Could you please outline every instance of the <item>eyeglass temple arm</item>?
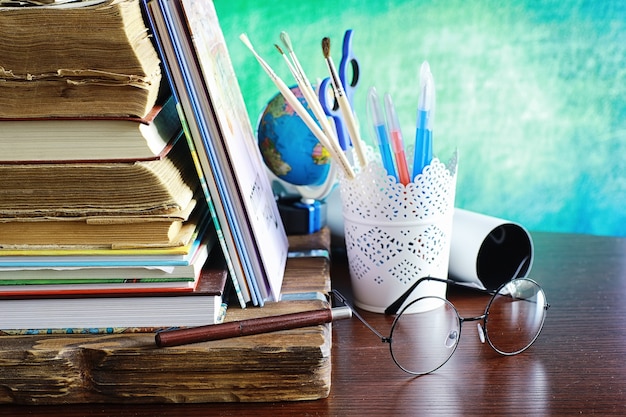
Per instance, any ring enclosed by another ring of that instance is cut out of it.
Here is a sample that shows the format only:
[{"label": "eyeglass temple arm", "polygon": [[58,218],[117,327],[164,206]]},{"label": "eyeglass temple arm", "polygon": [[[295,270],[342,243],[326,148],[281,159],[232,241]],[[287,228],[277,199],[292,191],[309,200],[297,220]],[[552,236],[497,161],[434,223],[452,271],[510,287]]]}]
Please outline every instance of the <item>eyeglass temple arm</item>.
[{"label": "eyeglass temple arm", "polygon": [[450,284],[456,284],[456,282],[448,279],[444,279],[431,277],[424,277],[419,279],[406,291],[395,301],[391,305],[385,309],[384,314],[391,315],[396,314],[401,307],[419,284],[420,284],[424,281],[433,281],[445,283]]},{"label": "eyeglass temple arm", "polygon": [[332,290],[333,295],[346,306],[352,311],[353,315],[360,321],[371,331],[377,336],[384,342],[388,342],[389,338],[384,336],[378,331],[359,314],[356,310],[338,290]]},{"label": "eyeglass temple arm", "polygon": [[[397,313],[401,307],[419,284],[425,281],[433,281],[440,282],[459,287],[471,290],[485,294],[494,295],[498,290],[491,290],[470,285],[465,284],[454,280],[430,277],[424,277],[419,279],[395,301],[390,306],[385,309],[384,314],[391,315],[397,314]],[[550,304],[546,302],[544,309],[549,310]],[[522,298],[523,301],[531,302],[531,300]]]},{"label": "eyeglass temple arm", "polygon": [[[463,284],[453,280],[430,277],[424,277],[419,279],[404,293],[386,309],[384,313],[388,315],[396,314],[400,308],[419,284],[426,280],[441,282],[458,286],[475,289],[479,291],[493,294],[493,291],[491,291]],[[529,258],[528,256],[524,257],[513,275],[513,279],[518,277],[524,265],[528,262]]]},{"label": "eyeglass temple arm", "polygon": [[396,314],[418,285],[425,281],[434,281],[444,283],[458,287],[467,289],[487,294],[493,295],[496,291],[477,287],[454,280],[431,277],[424,277],[419,279],[395,301],[390,306],[385,309],[384,313],[388,315]]}]

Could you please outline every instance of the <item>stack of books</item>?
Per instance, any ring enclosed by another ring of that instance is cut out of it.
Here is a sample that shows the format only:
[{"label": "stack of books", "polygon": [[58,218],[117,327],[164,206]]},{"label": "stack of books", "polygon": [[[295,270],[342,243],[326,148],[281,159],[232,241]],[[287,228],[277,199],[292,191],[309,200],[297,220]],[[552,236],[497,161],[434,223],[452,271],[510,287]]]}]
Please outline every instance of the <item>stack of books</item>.
[{"label": "stack of books", "polygon": [[[226,321],[328,308],[324,294],[330,290],[328,254],[330,235],[327,229],[317,234],[287,238],[211,0],[0,0],[0,97],[0,293],[0,334],[28,334],[4,339],[0,346],[0,363],[10,364],[10,372],[0,372],[0,385],[11,391],[0,402],[59,404],[83,402],[180,402],[308,400],[329,395],[331,324],[173,348],[156,348],[154,329],[210,324],[231,289],[242,307],[257,305],[265,308],[230,308]],[[319,256],[286,258],[289,249]],[[66,332],[98,333],[67,337]],[[99,333],[125,332],[111,337]]]},{"label": "stack of books", "polygon": [[200,325],[219,321],[223,292],[227,284],[226,260],[218,246],[218,230],[210,215],[210,201],[202,190],[191,142],[185,134],[177,100],[163,74],[163,67],[147,25],[141,3],[135,0],[40,1],[0,0],[0,95],[3,101],[0,111],[0,326],[2,334],[66,332],[101,332],[144,331],[162,328]]},{"label": "stack of books", "polygon": [[[4,387],[0,400],[0,410],[4,404],[57,404],[65,411],[71,403],[118,403],[127,404],[150,403],[263,402],[312,400],[329,396],[334,359],[331,354],[332,337],[331,324],[271,333],[165,348],[156,348],[154,334],[130,333],[115,335],[32,335],[0,338],[0,386]],[[282,291],[284,299],[279,302],[267,302],[263,308],[228,308],[225,322],[314,310],[329,307],[324,298],[302,297],[303,294],[328,293],[330,289],[330,257],[324,256],[330,249],[330,231],[326,228],[314,234],[289,236],[290,249],[304,253],[317,253],[316,257],[304,256],[288,258]]]}]

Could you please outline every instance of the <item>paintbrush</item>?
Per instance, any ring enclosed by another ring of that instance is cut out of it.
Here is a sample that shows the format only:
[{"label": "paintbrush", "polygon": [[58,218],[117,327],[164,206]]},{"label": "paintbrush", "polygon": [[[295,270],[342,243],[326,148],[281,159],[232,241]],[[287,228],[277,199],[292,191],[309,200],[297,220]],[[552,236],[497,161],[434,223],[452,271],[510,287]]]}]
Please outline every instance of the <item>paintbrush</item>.
[{"label": "paintbrush", "polygon": [[352,179],[356,176],[343,152],[337,152],[333,145],[333,141],[328,138],[292,91],[284,82],[273,70],[270,66],[255,50],[246,34],[241,34],[240,39],[248,48],[253,54],[261,66],[277,87],[287,102],[300,117],[322,145],[329,151],[331,155],[339,164],[344,171],[347,178]]},{"label": "paintbrush", "polygon": [[359,162],[361,167],[365,167],[367,163],[363,146],[360,136],[359,131],[352,108],[347,98],[342,84],[337,72],[331,56],[330,55],[330,40],[328,37],[324,37],[322,41],[322,46],[323,54],[327,64],[336,99],[341,111],[349,133],[356,151]]},{"label": "paintbrush", "polygon": [[318,99],[316,94],[296,56],[287,32],[281,32],[281,39],[285,45],[293,62],[291,62],[280,46],[275,44],[276,48],[283,57],[294,78],[298,84],[299,88],[326,136],[331,140],[336,152],[343,153],[336,135],[336,131],[331,125]]}]

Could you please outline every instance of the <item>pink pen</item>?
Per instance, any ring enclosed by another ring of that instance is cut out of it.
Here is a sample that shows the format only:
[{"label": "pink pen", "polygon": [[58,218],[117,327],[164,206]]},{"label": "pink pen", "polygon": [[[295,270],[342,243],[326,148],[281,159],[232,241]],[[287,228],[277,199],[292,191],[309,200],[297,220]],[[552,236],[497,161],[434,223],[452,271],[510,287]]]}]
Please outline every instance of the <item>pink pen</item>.
[{"label": "pink pen", "polygon": [[385,93],[384,98],[384,104],[386,113],[389,136],[391,140],[392,146],[395,156],[399,180],[404,186],[411,182],[406,159],[402,134],[396,111],[389,93]]}]

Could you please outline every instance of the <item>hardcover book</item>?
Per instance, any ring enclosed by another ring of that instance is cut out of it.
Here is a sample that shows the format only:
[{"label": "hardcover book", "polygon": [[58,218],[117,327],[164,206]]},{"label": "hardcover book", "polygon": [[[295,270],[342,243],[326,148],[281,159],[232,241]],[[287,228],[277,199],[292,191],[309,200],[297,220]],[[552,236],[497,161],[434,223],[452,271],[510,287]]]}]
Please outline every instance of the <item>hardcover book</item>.
[{"label": "hardcover book", "polygon": [[206,206],[193,198],[185,209],[162,215],[104,216],[56,217],[20,217],[0,218],[0,257],[4,256],[3,249],[73,248],[97,248],[168,247],[186,245],[206,216]]},{"label": "hardcover book", "polygon": [[207,265],[201,269],[197,284],[188,291],[172,291],[167,288],[152,288],[148,290],[123,291],[115,288],[103,287],[96,289],[77,286],[25,292],[7,292],[0,289],[0,335],[70,333],[119,333],[137,331],[145,332],[174,327],[196,326],[217,323],[222,305],[222,298],[227,279],[227,270],[220,264],[214,264],[207,260]]},{"label": "hardcover book", "polygon": [[158,103],[144,118],[134,117],[97,117],[93,116],[19,119],[0,119],[0,163],[45,163],[152,160],[163,158],[173,143],[182,132],[182,128],[176,106],[176,100],[171,96],[162,103]]}]

